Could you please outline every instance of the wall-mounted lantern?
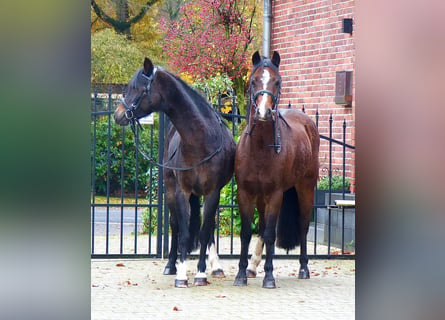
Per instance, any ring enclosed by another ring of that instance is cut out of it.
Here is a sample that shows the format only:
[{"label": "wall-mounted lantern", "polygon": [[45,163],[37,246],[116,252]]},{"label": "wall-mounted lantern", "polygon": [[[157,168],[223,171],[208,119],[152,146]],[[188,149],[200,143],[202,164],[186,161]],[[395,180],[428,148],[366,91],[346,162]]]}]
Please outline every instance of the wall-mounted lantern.
[{"label": "wall-mounted lantern", "polygon": [[346,107],[351,107],[353,98],[352,95],[352,71],[337,71],[336,74],[335,98],[335,103],[341,105],[348,106]]}]

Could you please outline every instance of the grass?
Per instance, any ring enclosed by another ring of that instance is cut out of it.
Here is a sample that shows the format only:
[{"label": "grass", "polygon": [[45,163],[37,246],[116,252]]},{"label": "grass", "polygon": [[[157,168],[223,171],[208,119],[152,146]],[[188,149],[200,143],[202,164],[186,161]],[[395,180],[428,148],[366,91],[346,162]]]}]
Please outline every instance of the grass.
[{"label": "grass", "polygon": [[[97,196],[97,194],[94,198],[96,204],[107,204],[107,198],[106,196]],[[113,204],[121,204],[121,198],[119,197],[109,197],[109,201],[108,203]],[[136,200],[134,196],[132,197],[128,197],[123,199],[123,203],[126,204],[134,204],[136,203],[135,199]],[[140,200],[145,200],[145,198],[138,197],[138,202],[142,201]],[[91,195],[91,202],[93,201],[93,197]]]}]

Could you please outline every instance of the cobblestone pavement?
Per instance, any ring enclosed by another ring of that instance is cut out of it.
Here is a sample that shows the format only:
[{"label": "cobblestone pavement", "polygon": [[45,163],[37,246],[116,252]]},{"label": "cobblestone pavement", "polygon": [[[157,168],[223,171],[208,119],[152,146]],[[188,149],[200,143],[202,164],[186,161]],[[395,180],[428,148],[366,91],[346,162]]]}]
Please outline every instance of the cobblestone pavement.
[{"label": "cobblestone pavement", "polygon": [[209,285],[202,287],[193,287],[193,278],[196,271],[196,260],[188,260],[189,288],[174,288],[174,276],[166,276],[162,275],[166,260],[154,259],[112,260],[95,260],[91,261],[91,319],[121,320],[128,319],[190,319],[194,320],[205,319],[280,319],[329,320],[354,319],[355,307],[355,260],[309,260],[310,280],[301,280],[297,278],[299,265],[299,261],[274,259],[274,274],[277,281],[277,289],[262,289],[264,259],[259,267],[257,279],[249,279],[248,287],[234,287],[233,282],[238,269],[238,260],[220,259],[227,277],[219,279],[208,276]]}]

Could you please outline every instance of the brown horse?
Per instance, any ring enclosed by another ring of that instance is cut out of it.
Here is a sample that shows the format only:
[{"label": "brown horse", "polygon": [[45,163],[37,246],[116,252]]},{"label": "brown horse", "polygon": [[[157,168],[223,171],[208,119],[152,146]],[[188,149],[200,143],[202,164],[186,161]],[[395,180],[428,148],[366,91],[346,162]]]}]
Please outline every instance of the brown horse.
[{"label": "brown horse", "polygon": [[[169,129],[165,144],[164,164],[159,166],[164,167],[164,177],[167,203],[170,213],[170,224],[172,231],[171,247],[168,261],[163,274],[176,274],[175,287],[184,287],[188,285],[185,260],[188,253],[197,248],[199,239],[200,247],[198,271],[195,277],[195,285],[206,285],[206,250],[209,249],[209,257],[213,276],[224,276],[216,254],[214,239],[215,215],[219,203],[220,191],[233,175],[235,148],[235,142],[230,132],[214,109],[209,105],[205,98],[176,76],[160,68],[156,68],[150,59],[145,58],[143,68],[137,71],[128,85],[126,97],[115,111],[114,117],[117,124],[126,125],[130,123],[134,126],[138,119],[154,112],[164,112],[173,124]],[[202,228],[200,217],[200,196],[204,197],[204,210]],[[177,269],[176,262],[179,250],[180,260]]]},{"label": "brown horse", "polygon": [[[263,288],[276,288],[273,272],[273,260],[275,240],[277,239],[277,246],[290,250],[300,245],[300,265],[299,278],[308,279],[310,275],[307,265],[308,261],[306,242],[311,210],[313,205],[314,191],[318,177],[318,156],[320,139],[316,125],[307,115],[297,109],[277,109],[281,85],[281,79],[279,72],[280,57],[277,51],[273,53],[272,59],[261,57],[257,51],[252,56],[253,67],[250,79],[249,93],[250,97],[250,108],[247,119],[247,126],[237,146],[235,158],[235,174],[237,185],[237,196],[241,218],[241,253],[238,273],[233,285],[242,286],[247,285],[247,278],[256,276],[256,268],[260,262],[264,244],[266,245],[265,277],[263,281]],[[248,267],[248,250],[252,233],[251,226],[255,205],[259,213],[259,240]]]}]

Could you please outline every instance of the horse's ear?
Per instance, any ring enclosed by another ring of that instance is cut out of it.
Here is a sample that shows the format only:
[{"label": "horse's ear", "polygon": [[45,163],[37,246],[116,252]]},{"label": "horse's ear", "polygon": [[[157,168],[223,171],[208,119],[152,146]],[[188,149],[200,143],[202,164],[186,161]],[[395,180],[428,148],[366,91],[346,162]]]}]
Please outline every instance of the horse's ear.
[{"label": "horse's ear", "polygon": [[278,67],[279,67],[280,61],[280,56],[278,52],[276,51],[274,51],[273,54],[271,61],[273,62],[273,64],[277,66]]},{"label": "horse's ear", "polygon": [[154,66],[153,65],[152,61],[148,58],[146,57],[144,61],[144,74],[147,74],[145,75],[150,76],[152,74]]},{"label": "horse's ear", "polygon": [[252,56],[252,60],[253,66],[257,65],[261,60],[261,57],[258,51],[256,51]]}]

